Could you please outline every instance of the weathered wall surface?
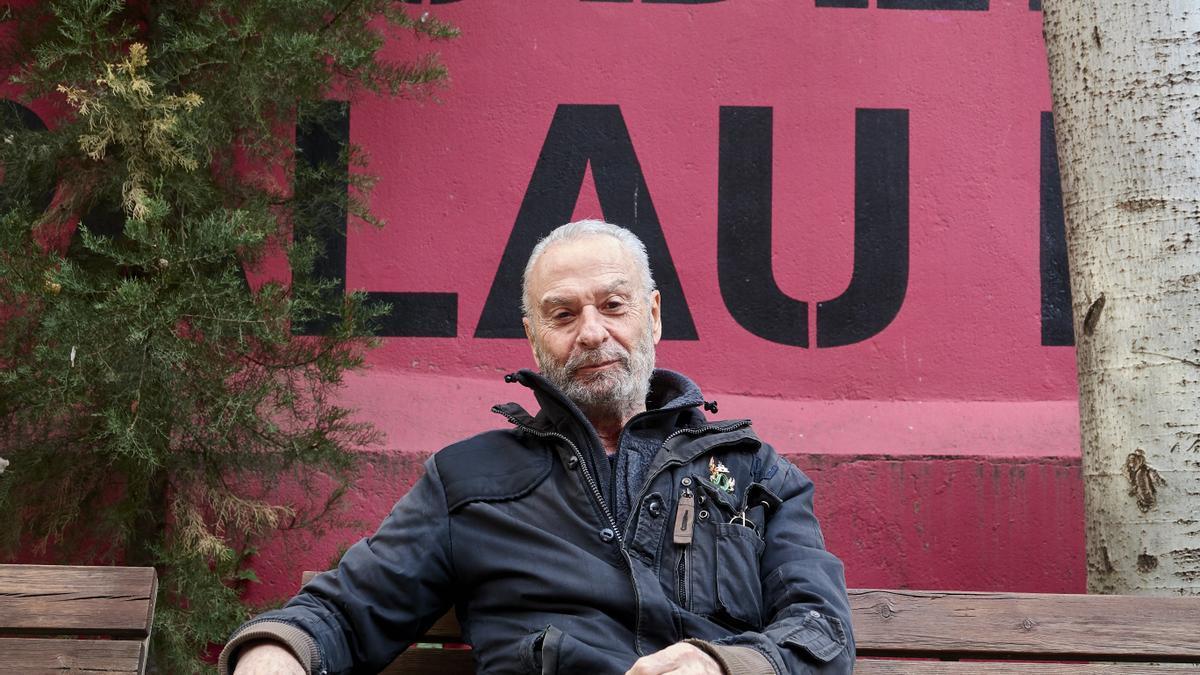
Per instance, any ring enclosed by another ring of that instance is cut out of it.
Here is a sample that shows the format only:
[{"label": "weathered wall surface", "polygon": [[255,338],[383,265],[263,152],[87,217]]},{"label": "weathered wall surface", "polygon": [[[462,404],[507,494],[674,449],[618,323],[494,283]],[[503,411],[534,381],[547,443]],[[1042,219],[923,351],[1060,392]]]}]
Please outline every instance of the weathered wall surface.
[{"label": "weathered wall surface", "polygon": [[433,101],[362,99],[343,105],[348,137],[371,155],[370,171],[380,176],[373,203],[389,227],[354,229],[333,271],[397,307],[371,372],[350,382],[348,395],[389,437],[353,504],[364,528],[331,533],[316,546],[280,544],[265,551],[264,597],[293,588],[299,569],[324,565],[334,550],[372,527],[415,477],[425,456],[458,437],[504,423],[487,410],[493,402],[531,399],[499,377],[530,362],[516,308],[520,267],[537,237],[568,219],[596,215],[629,226],[646,239],[665,301],[661,365],[686,372],[721,403],[721,416],[751,416],[762,434],[814,476],[828,545],[846,560],[851,585],[1079,592],[1084,587],[1082,505],[1069,299],[1040,12],[1029,0],[726,0],[721,1],[461,0],[415,6],[459,25],[464,36],[442,50],[453,80]]}]

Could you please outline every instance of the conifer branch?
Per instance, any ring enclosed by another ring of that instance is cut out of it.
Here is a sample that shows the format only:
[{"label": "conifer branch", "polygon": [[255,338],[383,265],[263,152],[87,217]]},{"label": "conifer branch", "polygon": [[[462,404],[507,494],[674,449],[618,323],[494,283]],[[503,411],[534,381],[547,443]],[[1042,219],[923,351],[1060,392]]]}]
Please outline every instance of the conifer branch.
[{"label": "conifer branch", "polygon": [[[152,650],[160,672],[191,673],[207,669],[197,657],[206,644],[221,641],[247,613],[237,594],[252,578],[254,545],[284,528],[317,526],[331,515],[349,483],[358,454],[378,439],[378,433],[335,402],[343,372],[360,367],[379,308],[313,273],[324,237],[345,235],[345,223],[324,223],[320,211],[304,212],[313,195],[340,205],[356,218],[378,224],[365,197],[372,184],[352,148],[344,154],[355,168],[348,195],[320,190],[328,170],[278,176],[274,167],[295,167],[294,118],[338,88],[417,94],[445,76],[439,61],[416,50],[403,64],[382,61],[380,23],[436,40],[454,36],[454,29],[432,19],[414,19],[387,0],[346,0],[329,16],[330,0],[308,0],[323,11],[275,12],[271,4],[222,0],[57,0],[12,8],[15,29],[2,57],[11,79],[31,97],[51,97],[68,110],[48,131],[6,130],[0,143],[5,189],[0,196],[0,414],[0,512],[22,516],[0,519],[0,542],[10,554],[24,541],[65,562],[87,563],[118,558],[157,566],[161,589]],[[316,471],[333,475],[336,486],[300,511],[271,497],[285,475],[304,482]],[[290,282],[251,287],[242,266],[273,258],[290,267]],[[331,332],[316,338],[293,335],[291,325],[327,318]],[[290,196],[297,179],[315,187],[302,201]]]}]

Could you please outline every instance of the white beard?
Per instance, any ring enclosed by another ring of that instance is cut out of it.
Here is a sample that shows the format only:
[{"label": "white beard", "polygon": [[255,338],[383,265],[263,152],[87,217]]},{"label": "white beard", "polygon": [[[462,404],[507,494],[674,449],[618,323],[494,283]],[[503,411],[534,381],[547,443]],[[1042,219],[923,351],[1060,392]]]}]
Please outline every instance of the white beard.
[{"label": "white beard", "polygon": [[[535,332],[533,343],[536,359],[543,374],[591,419],[610,418],[623,419],[645,406],[655,362],[652,318],[648,318],[645,327],[631,353],[614,341],[607,341],[599,348],[588,350],[575,349],[561,365],[544,349],[540,339]],[[616,360],[616,366],[587,375],[581,375],[577,372],[583,367],[605,363]]]}]

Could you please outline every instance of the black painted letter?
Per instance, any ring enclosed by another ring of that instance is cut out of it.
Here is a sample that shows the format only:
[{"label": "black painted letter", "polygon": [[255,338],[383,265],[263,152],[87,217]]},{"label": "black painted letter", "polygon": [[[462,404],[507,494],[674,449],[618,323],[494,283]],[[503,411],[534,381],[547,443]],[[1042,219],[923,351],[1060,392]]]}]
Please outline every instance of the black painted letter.
[{"label": "black painted letter", "polygon": [[[349,169],[344,150],[349,141],[350,129],[350,105],[344,101],[326,101],[319,104],[325,108],[314,116],[322,122],[298,127],[296,131],[297,161],[323,169],[319,174],[320,186],[298,179],[294,189],[297,209],[306,211],[319,222],[316,228],[323,244],[323,256],[315,266],[314,273],[319,277],[337,280],[339,290],[343,293],[346,273],[346,253],[347,208],[344,196],[348,188]],[[368,292],[369,301],[382,301],[391,305],[391,312],[379,320],[378,335],[385,337],[452,337],[456,335],[457,293]],[[320,325],[306,325],[293,328],[299,334],[311,335],[323,333],[329,327]],[[329,198],[331,188],[342,198]]]},{"label": "black painted letter", "polygon": [[829,347],[848,345],[868,339],[885,329],[899,312],[906,294],[909,262],[909,156],[908,111],[901,109],[858,109],[856,114],[855,163],[855,225],[853,270],[849,288],[837,298],[817,305],[817,347]]},{"label": "black painted letter", "polygon": [[877,8],[883,9],[924,10],[952,10],[985,11],[989,10],[989,0],[877,0]]},{"label": "black painted letter", "polygon": [[1041,338],[1043,346],[1069,346],[1074,344],[1071,308],[1072,303],[1059,166],[1057,157],[1053,119],[1051,112],[1041,112],[1040,152],[1040,263],[1041,293]]},{"label": "black painted letter", "polygon": [[507,243],[475,333],[476,338],[524,338],[520,297],[523,268],[537,241],[572,217],[589,161],[604,219],[629,229],[644,243],[662,300],[663,339],[697,340],[696,331],[643,175],[618,105],[560,105],[555,113]]},{"label": "black painted letter", "polygon": [[773,110],[769,107],[730,107],[720,108],[718,175],[718,281],[724,302],[733,318],[749,332],[776,343],[808,348],[808,304],[785,295],[775,281],[771,261],[773,130]]},{"label": "black painted letter", "polygon": [[[856,112],[855,173],[855,235],[853,271],[849,287],[839,298],[817,304],[817,347],[832,347],[857,343],[878,334],[894,319],[904,301],[907,285],[909,257],[908,168],[908,119],[906,110],[862,110]],[[781,344],[808,347],[808,304],[785,295],[776,283],[771,265],[772,143],[772,109],[749,107],[722,107],[720,119],[718,221],[718,279],[724,301],[735,321],[755,335]]]},{"label": "black painted letter", "polygon": [[[46,131],[47,127],[43,121],[34,111],[15,101],[0,98],[0,130],[23,128],[30,131],[39,132]],[[27,205],[36,213],[43,213],[49,206],[53,199],[55,179],[51,176],[31,177],[38,183],[44,183],[46,187],[44,193],[32,204]],[[0,205],[9,206],[7,197],[0,187]]]}]

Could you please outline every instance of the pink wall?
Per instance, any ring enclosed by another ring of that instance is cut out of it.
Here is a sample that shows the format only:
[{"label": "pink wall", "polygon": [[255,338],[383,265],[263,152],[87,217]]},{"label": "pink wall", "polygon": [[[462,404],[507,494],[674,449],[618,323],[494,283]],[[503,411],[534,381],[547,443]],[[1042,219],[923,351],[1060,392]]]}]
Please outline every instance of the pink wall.
[{"label": "pink wall", "polygon": [[[699,5],[540,0],[517,4],[463,0],[430,8],[463,29],[463,37],[442,50],[453,80],[436,102],[387,99],[356,100],[351,107],[351,137],[374,157],[369,169],[381,177],[374,204],[390,227],[355,232],[349,243],[348,285],[373,291],[455,293],[456,339],[389,340],[374,359],[384,369],[473,377],[528,361],[521,340],[472,339],[556,110],[586,104],[618,106],[649,194],[619,193],[613,201],[638,201],[642,220],[658,219],[700,340],[665,342],[661,361],[686,371],[711,390],[790,399],[943,400],[1068,400],[1075,396],[1073,353],[1041,345],[1039,254],[1040,113],[1050,107],[1039,14],[1024,2],[994,2],[988,12],[818,8],[809,0],[735,0]],[[908,111],[909,282],[901,311],[881,333],[845,348],[802,349],[761,339],[738,324],[723,301],[718,281],[718,176],[721,109],[733,106],[769,106],[774,116],[771,263],[781,293],[809,304],[811,333],[814,305],[840,296],[850,281],[854,249],[855,109],[899,109]],[[603,216],[589,172],[573,215]]]},{"label": "pink wall", "polygon": [[535,236],[571,217],[604,216],[647,234],[657,272],[674,271],[660,364],[687,373],[721,403],[721,416],[751,416],[762,434],[813,475],[829,546],[845,558],[851,585],[1080,592],[1085,586],[1076,397],[1063,269],[1053,145],[1043,141],[1049,98],[1039,10],[1028,0],[728,0],[704,3],[597,0],[462,1],[422,7],[462,28],[463,37],[441,49],[452,81],[431,100],[355,99],[349,106],[349,137],[371,155],[370,171],[380,177],[373,204],[389,227],[352,229],[345,258],[347,283],[408,307],[371,359],[374,369],[348,383],[348,398],[388,433],[351,509],[366,526],[332,533],[315,547],[283,541],[264,551],[261,598],[292,590],[299,569],[323,566],[334,549],[368,531],[416,476],[423,458],[450,441],[503,422],[486,411],[494,402],[531,399],[499,376],[532,362],[512,309],[515,276]]},{"label": "pink wall", "polygon": [[[424,458],[449,442],[504,422],[487,411],[496,401],[532,402],[526,391],[502,383],[502,374],[533,363],[514,313],[516,277],[534,238],[573,217],[606,217],[644,235],[664,292],[667,335],[659,349],[659,364],[687,373],[720,402],[721,416],[751,417],[762,434],[813,476],[828,545],[844,559],[852,586],[1082,592],[1085,578],[1076,398],[1054,153],[1048,123],[1049,95],[1037,0],[559,0],[408,2],[462,28],[462,38],[439,47],[452,76],[449,86],[424,99],[356,98],[346,106],[349,138],[365,150],[378,181],[372,205],[389,223],[382,231],[355,225],[334,266],[353,289],[365,289],[399,308],[367,372],[348,379],[346,399],[387,434],[347,505],[355,524],[312,539],[283,537],[262,550],[254,601],[291,594],[303,569],[323,568],[337,549],[368,533],[416,478]],[[398,59],[412,56],[412,41],[400,37],[391,47]]]}]

